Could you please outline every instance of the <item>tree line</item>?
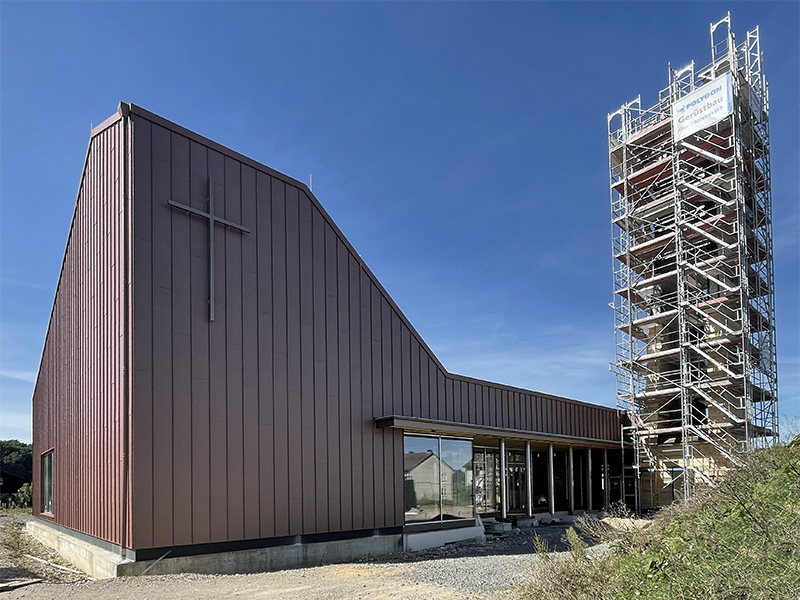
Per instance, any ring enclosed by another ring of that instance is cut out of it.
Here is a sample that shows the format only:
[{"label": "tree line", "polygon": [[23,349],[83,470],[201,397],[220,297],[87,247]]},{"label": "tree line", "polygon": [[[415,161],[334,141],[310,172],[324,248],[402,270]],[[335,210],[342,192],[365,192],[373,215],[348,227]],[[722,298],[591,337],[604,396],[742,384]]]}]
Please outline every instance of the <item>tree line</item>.
[{"label": "tree line", "polygon": [[2,481],[0,485],[0,507],[17,507],[24,508],[30,506],[32,493],[32,445],[15,440],[0,440],[0,477]]}]

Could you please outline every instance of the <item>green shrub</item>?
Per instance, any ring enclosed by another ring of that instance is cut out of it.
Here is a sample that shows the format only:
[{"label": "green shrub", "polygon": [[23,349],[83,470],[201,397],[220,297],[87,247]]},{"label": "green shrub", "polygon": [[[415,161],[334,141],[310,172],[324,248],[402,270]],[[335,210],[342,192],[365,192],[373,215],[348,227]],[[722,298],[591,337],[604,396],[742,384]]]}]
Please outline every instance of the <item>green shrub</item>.
[{"label": "green shrub", "polygon": [[699,494],[687,504],[671,506],[661,511],[649,527],[612,531],[589,518],[578,519],[576,526],[584,537],[598,541],[613,536],[619,539],[614,552],[591,559],[580,546],[582,540],[575,530],[568,532],[572,560],[551,560],[537,569],[533,582],[525,591],[525,598],[560,600],[645,598],[655,600],[694,598],[705,600],[786,600],[800,598],[800,443],[789,446],[778,445],[759,453],[741,470],[731,473],[718,490],[709,490]]},{"label": "green shrub", "polygon": [[31,483],[26,482],[19,489],[14,496],[14,503],[17,508],[30,508],[32,505],[33,488]]}]

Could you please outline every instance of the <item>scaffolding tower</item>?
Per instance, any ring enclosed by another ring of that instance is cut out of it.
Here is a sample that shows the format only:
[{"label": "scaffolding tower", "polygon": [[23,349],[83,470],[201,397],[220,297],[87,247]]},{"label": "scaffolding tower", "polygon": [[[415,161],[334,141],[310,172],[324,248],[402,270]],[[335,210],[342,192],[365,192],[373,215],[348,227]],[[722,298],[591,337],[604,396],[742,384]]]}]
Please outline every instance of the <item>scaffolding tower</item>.
[{"label": "scaffolding tower", "polygon": [[631,419],[626,434],[635,449],[638,509],[661,505],[691,496],[697,484],[714,486],[749,454],[778,440],[778,428],[771,206],[768,88],[764,77],[758,27],[737,46],[728,17],[710,26],[712,64],[696,72],[694,62],[680,70],[669,69],[669,86],[660,92],[656,105],[642,109],[641,96],[608,116],[615,316],[617,404]]}]

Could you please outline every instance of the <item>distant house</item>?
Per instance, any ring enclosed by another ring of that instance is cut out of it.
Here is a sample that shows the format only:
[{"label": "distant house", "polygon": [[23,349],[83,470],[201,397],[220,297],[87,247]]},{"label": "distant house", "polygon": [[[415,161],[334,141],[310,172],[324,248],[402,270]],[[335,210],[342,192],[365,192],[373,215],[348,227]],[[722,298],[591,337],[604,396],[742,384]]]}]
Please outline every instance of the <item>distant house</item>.
[{"label": "distant house", "polygon": [[13,494],[17,492],[26,481],[25,479],[2,470],[0,470],[0,494]]},{"label": "distant house", "polygon": [[[149,573],[184,571],[240,572],[343,560],[475,536],[475,512],[489,512],[501,518],[597,509],[626,491],[619,416],[613,409],[452,374],[441,364],[306,185],[134,105],[121,105],[117,113],[92,131],[33,398],[35,518],[29,530],[96,575],[136,574],[163,557]],[[514,467],[515,488],[530,490],[511,506],[502,475],[496,479],[498,504],[475,504],[472,470],[493,460],[502,474],[513,456],[530,458]],[[534,506],[526,499],[534,489],[543,489],[548,501]]]},{"label": "distant house", "polygon": [[424,510],[426,506],[434,505],[438,516],[439,508],[437,504],[441,501],[451,501],[453,496],[453,469],[445,461],[441,460],[430,450],[423,453],[411,452],[404,454],[404,475],[406,483],[406,517],[407,521],[419,516],[422,520],[431,519],[431,512]]}]

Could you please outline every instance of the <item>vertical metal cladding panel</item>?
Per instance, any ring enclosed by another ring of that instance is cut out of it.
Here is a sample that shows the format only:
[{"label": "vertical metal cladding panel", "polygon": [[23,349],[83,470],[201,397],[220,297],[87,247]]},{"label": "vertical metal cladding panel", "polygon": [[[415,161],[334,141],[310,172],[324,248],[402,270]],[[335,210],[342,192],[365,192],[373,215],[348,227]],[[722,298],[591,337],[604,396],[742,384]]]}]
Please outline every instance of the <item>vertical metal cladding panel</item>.
[{"label": "vertical metal cladding panel", "polygon": [[348,314],[349,362],[349,410],[351,467],[343,463],[342,476],[350,478],[351,507],[350,516],[352,529],[361,529],[363,525],[364,487],[363,467],[364,463],[362,444],[362,404],[361,400],[362,386],[361,351],[361,323],[360,282],[361,270],[357,257],[346,251],[342,253],[347,271],[347,306],[345,310]]},{"label": "vertical metal cladding panel", "polygon": [[[242,253],[243,234],[235,230],[226,230],[221,228],[219,238],[221,252],[225,266],[224,277],[219,278],[224,287],[226,366],[225,371],[227,407],[226,424],[227,445],[228,539],[244,539],[244,439],[243,435],[244,381],[243,367],[244,359],[242,339],[243,285],[244,263]],[[242,223],[241,163],[227,156],[224,160],[223,190],[220,196],[220,215],[235,223]]]},{"label": "vertical metal cladding panel", "polygon": [[[264,283],[269,286],[272,294],[273,310],[272,322],[273,328],[273,392],[261,401],[271,403],[273,410],[273,452],[274,471],[273,506],[275,510],[273,517],[275,536],[284,536],[289,534],[289,522],[286,508],[289,503],[289,483],[288,463],[289,459],[288,374],[288,319],[287,304],[286,187],[283,181],[272,178],[271,236],[272,240],[272,265],[271,280]],[[263,288],[259,285],[260,294],[264,293]],[[265,505],[263,499],[261,505],[263,511]],[[264,457],[268,462],[270,457]]]},{"label": "vertical metal cladding panel", "polygon": [[[257,328],[251,325],[258,322],[258,274],[256,237],[244,234],[241,239],[242,273],[242,339],[243,407],[242,411],[244,514],[243,525],[245,539],[260,538],[261,518],[259,504],[260,483],[259,454],[260,423],[259,414],[259,395],[258,341]],[[242,216],[241,222],[258,223],[256,171],[251,167],[243,165],[241,171]]]},{"label": "vertical metal cladding panel", "polygon": [[[339,243],[338,236],[328,227],[330,237],[334,240],[335,251],[337,292],[336,299],[338,329],[334,336],[337,341],[338,377],[339,416],[339,426],[333,435],[339,450],[339,461],[334,463],[329,459],[334,479],[338,479],[340,494],[340,526],[343,531],[353,529],[353,457],[352,422],[351,377],[353,375],[351,365],[351,337],[350,323],[351,307],[349,299],[350,281],[349,269],[350,255],[345,246]],[[327,254],[326,261],[334,262],[333,254]]]},{"label": "vertical metal cladding panel", "polygon": [[[331,268],[326,270],[326,235],[324,219],[311,201],[307,200],[311,213],[312,247],[312,283],[313,287],[312,308],[313,313],[312,330],[313,385],[312,389],[313,415],[313,459],[316,496],[329,499],[330,505],[336,502],[338,494],[329,489],[328,457],[329,453],[329,436],[328,423],[336,418],[336,413],[328,409],[337,404],[335,396],[331,401],[328,388],[328,381],[336,367],[336,354],[329,350],[327,339],[329,333],[337,330],[335,323],[328,324],[327,315],[328,304],[327,283],[329,272],[335,278],[337,267],[335,259],[331,264]],[[329,503],[314,502],[313,507],[316,531],[326,531],[330,530]],[[328,360],[332,368],[328,370]]]},{"label": "vertical metal cladding panel", "polygon": [[[209,322],[209,393],[210,431],[209,437],[211,518],[210,523],[210,542],[228,541],[230,508],[228,501],[231,491],[228,484],[229,451],[228,428],[228,404],[227,357],[228,353],[226,307],[226,258],[225,245],[227,233],[222,234],[222,228],[216,227],[214,233],[214,244],[208,250],[213,253],[213,260],[210,255],[203,263],[206,268],[213,262],[215,276],[213,288],[198,299],[204,298],[209,303],[209,293],[213,295],[215,310],[215,322]],[[225,217],[225,155],[209,147],[207,159],[207,177],[204,183],[208,187],[211,180],[215,201],[215,215]],[[192,218],[185,214],[175,214],[171,209],[168,218]],[[188,543],[173,537],[173,544]],[[160,402],[158,398],[153,398],[155,405]]]},{"label": "vertical metal cladding panel", "polygon": [[296,490],[299,495],[297,501],[301,513],[300,530],[296,533],[313,533],[316,529],[315,497],[316,493],[315,458],[314,353],[314,324],[313,303],[314,297],[312,232],[311,203],[297,189],[298,215],[299,264],[300,346],[300,390],[299,435],[292,436],[298,443],[297,448],[301,473]]},{"label": "vertical metal cladding panel", "polygon": [[132,201],[133,225],[133,377],[131,437],[134,450],[131,457],[133,503],[133,525],[132,548],[153,546],[153,414],[152,410],[153,344],[152,318],[153,304],[152,182],[151,153],[152,124],[143,119],[134,119],[131,124],[132,134],[132,167],[133,190]]},{"label": "vertical metal cladding panel", "polygon": [[[192,429],[184,426],[192,417],[192,326],[191,285],[192,223],[190,219],[173,218],[171,225],[173,272],[174,290],[171,296],[172,305],[171,316],[172,322],[173,402],[173,439],[172,503],[175,537],[181,539],[191,536],[192,520],[191,500],[192,450]],[[175,136],[171,141],[171,160],[172,170],[170,197],[180,198],[188,204],[190,195],[191,145],[188,139]]]},{"label": "vertical metal cladding panel", "polygon": [[[153,444],[152,449],[153,515],[152,520],[154,545],[159,546],[169,545],[173,538],[173,477],[174,473],[173,452],[173,412],[175,398],[173,380],[177,364],[173,350],[174,332],[172,323],[173,289],[172,221],[182,215],[173,215],[168,203],[172,195],[171,132],[163,127],[154,124],[151,130],[152,151],[151,156],[152,238],[152,320],[151,325],[152,347],[152,426]],[[134,189],[134,202],[138,204],[137,190]]]},{"label": "vertical metal cladding panel", "polygon": [[[320,431],[325,430],[324,449],[321,442],[317,450],[318,470],[327,480],[329,502],[324,516],[329,530],[341,530],[343,519],[342,501],[343,497],[343,483],[338,471],[343,453],[340,433],[343,422],[340,390],[341,380],[341,365],[344,359],[340,360],[341,343],[339,337],[342,332],[338,299],[340,294],[338,248],[336,235],[320,215],[316,222],[321,232],[323,261],[318,266],[324,278],[324,316],[326,328],[321,341],[324,346],[322,353],[322,361],[317,363],[319,375],[324,386],[326,417],[320,427]],[[327,263],[331,268],[325,269]]]},{"label": "vertical metal cladding panel", "polygon": [[[211,493],[210,446],[209,442],[211,429],[210,394],[210,363],[208,286],[208,234],[206,225],[199,219],[186,219],[191,232],[189,273],[190,279],[190,311],[191,317],[189,362],[191,377],[191,395],[189,428],[191,443],[191,483],[188,489],[182,492],[191,494],[191,504],[189,510],[185,505],[183,511],[191,514],[192,541],[196,543],[207,543],[211,541]],[[207,209],[208,183],[208,151],[204,145],[190,141],[190,171],[189,194],[185,203],[201,211]],[[152,400],[139,398],[139,402],[146,405]],[[136,177],[142,165],[137,165],[134,171]],[[136,199],[137,203],[142,200],[140,193]],[[144,449],[148,455],[151,449]],[[143,449],[137,449],[137,454]]]},{"label": "vertical metal cladding panel", "polygon": [[[125,400],[124,387],[125,302],[124,275],[126,268],[125,241],[123,120],[117,118],[93,132],[82,176],[33,397],[34,485],[34,515],[69,528],[114,543],[121,543],[123,518],[123,437],[121,418]],[[54,515],[41,514],[40,477],[41,454],[53,449]]]},{"label": "vertical metal cladding panel", "polygon": [[362,267],[359,271],[360,295],[360,319],[361,325],[360,336],[361,346],[360,350],[361,368],[361,409],[360,422],[356,425],[361,431],[362,475],[362,493],[363,501],[357,525],[359,529],[368,527],[368,523],[375,523],[374,448],[371,432],[373,428],[371,423],[373,400],[372,389],[373,370],[372,366],[374,358],[372,351],[372,321],[371,316],[372,282]]},{"label": "vertical metal cladding panel", "polygon": [[275,342],[274,305],[272,283],[273,261],[273,240],[272,231],[273,179],[264,173],[256,171],[256,229],[261,232],[270,232],[269,236],[262,233],[255,238],[256,250],[257,326],[249,326],[257,337],[256,361],[258,374],[257,404],[258,412],[258,453],[257,457],[259,485],[258,491],[259,537],[271,537],[275,535],[275,468],[274,459],[275,417],[273,401],[276,377],[274,370]]}]

